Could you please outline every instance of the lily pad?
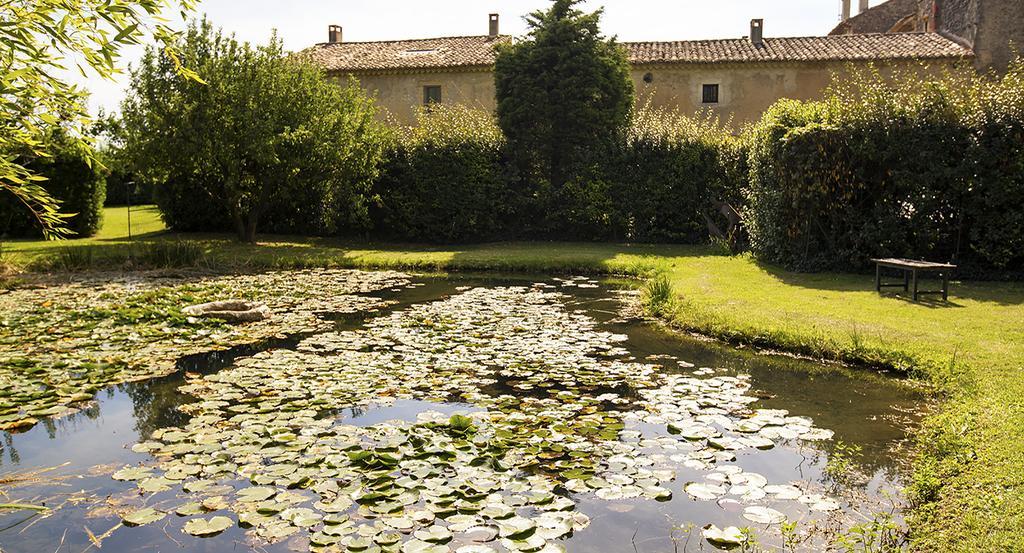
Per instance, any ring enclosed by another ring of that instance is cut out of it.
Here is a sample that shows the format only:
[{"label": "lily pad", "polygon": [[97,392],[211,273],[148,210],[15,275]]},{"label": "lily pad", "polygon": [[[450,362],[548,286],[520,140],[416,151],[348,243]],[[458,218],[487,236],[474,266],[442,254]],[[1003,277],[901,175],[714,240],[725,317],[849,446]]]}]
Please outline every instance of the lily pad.
[{"label": "lily pad", "polygon": [[234,525],[233,519],[223,516],[215,516],[209,519],[198,518],[187,521],[183,529],[184,532],[197,537],[209,537],[220,533]]},{"label": "lily pad", "polygon": [[166,517],[167,513],[150,507],[146,507],[128,514],[122,517],[122,521],[127,525],[132,526],[139,526],[149,524],[161,520]]}]

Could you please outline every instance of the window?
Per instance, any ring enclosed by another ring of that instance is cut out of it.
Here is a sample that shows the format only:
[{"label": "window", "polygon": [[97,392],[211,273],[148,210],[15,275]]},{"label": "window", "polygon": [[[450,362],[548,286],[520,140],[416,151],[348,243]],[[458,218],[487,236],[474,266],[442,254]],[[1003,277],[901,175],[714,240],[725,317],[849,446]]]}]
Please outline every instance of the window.
[{"label": "window", "polygon": [[654,78],[653,74],[649,72],[643,76],[643,82],[649,84],[653,82]]},{"label": "window", "polygon": [[432,86],[423,86],[423,104],[426,106],[442,102],[441,86]]},{"label": "window", "polygon": [[719,84],[704,84],[702,90],[702,102],[705,104],[713,104],[719,102]]}]

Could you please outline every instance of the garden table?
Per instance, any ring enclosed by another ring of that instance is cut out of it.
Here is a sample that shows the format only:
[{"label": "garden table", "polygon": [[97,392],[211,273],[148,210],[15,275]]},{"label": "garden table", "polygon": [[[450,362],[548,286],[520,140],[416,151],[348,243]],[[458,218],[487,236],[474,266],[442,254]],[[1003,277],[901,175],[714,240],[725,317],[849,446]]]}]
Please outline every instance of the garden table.
[{"label": "garden table", "polygon": [[[876,291],[880,292],[883,287],[903,286],[904,293],[912,289],[912,299],[916,302],[920,294],[941,294],[944,301],[948,300],[949,274],[958,267],[951,264],[897,258],[882,258],[871,260],[876,263],[876,272],[875,281]],[[942,281],[942,290],[918,290],[918,272],[927,273],[937,273]],[[903,283],[883,283],[881,279],[881,272],[884,267],[903,271]]]}]

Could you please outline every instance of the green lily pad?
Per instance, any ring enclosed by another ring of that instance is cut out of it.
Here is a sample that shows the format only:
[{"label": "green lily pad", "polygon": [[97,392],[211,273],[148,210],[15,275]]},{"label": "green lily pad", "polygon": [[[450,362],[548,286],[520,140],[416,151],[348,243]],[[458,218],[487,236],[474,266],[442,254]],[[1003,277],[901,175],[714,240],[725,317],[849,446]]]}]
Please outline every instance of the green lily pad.
[{"label": "green lily pad", "polygon": [[209,537],[220,533],[234,525],[233,519],[223,516],[215,516],[207,520],[200,518],[188,520],[183,529],[184,532],[197,537]]},{"label": "green lily pad", "polygon": [[128,514],[122,517],[122,521],[127,525],[132,526],[139,526],[149,524],[164,519],[168,513],[147,507]]}]

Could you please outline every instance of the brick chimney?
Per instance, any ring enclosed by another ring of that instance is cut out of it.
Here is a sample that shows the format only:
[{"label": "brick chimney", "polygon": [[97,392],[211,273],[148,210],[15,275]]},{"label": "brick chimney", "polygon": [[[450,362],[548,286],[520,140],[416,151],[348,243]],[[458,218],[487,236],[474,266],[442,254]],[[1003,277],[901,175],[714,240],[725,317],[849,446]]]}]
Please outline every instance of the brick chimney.
[{"label": "brick chimney", "polygon": [[859,12],[857,13],[863,13],[869,9],[869,0],[860,0],[859,5]]},{"label": "brick chimney", "polygon": [[758,48],[763,47],[763,19],[752,19],[750,25],[750,40],[753,45]]},{"label": "brick chimney", "polygon": [[852,0],[842,0],[842,15],[841,17],[843,22],[849,20],[851,16],[851,4]]},{"label": "brick chimney", "polygon": [[342,31],[342,27],[338,25],[329,25],[329,34],[328,43],[335,44],[342,43],[343,38]]},{"label": "brick chimney", "polygon": [[493,13],[489,15],[489,38],[495,38],[499,36],[499,14]]}]

